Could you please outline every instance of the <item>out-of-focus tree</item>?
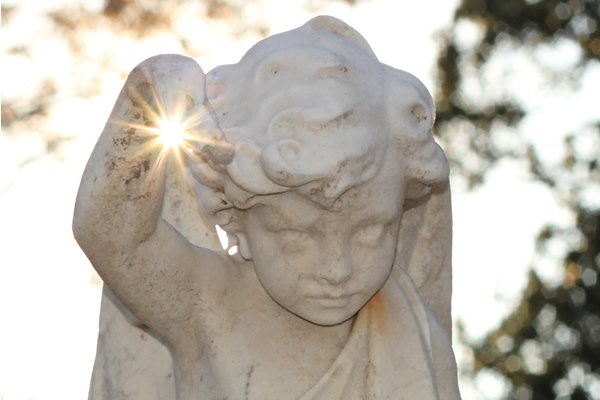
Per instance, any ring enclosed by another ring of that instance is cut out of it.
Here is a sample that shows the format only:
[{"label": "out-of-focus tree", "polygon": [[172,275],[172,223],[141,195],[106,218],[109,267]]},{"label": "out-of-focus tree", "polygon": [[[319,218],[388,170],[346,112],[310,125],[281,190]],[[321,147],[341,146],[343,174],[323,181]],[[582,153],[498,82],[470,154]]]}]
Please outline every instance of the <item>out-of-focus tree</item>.
[{"label": "out-of-focus tree", "polygon": [[[85,69],[87,62],[93,62],[101,66],[94,74],[81,79],[77,76],[72,77],[76,82],[76,90],[81,97],[88,98],[102,91],[100,75],[110,70],[119,69],[115,54],[106,48],[121,40],[131,40],[152,37],[168,31],[168,35],[179,43],[180,51],[194,54],[198,52],[190,43],[192,31],[188,37],[184,29],[178,29],[177,25],[182,14],[187,14],[197,19],[199,25],[203,18],[244,21],[244,5],[249,2],[230,0],[217,0],[195,1],[187,0],[167,1],[105,0],[98,9],[96,2],[86,1],[65,2],[65,6],[47,8],[35,14],[39,38],[47,39],[51,37],[56,45],[67,46],[71,60],[61,60],[65,68]],[[12,96],[2,104],[2,128],[11,133],[10,126],[16,122],[23,122],[44,117],[59,91],[67,90],[55,76],[46,76],[33,91],[23,90],[16,98]],[[13,34],[12,28],[23,23],[19,19],[22,6],[17,2],[2,2],[2,24],[4,33],[8,39],[3,49],[3,58],[10,63],[14,62],[14,58],[34,58],[35,43],[29,35],[23,35],[21,29],[16,29]],[[262,25],[256,25],[251,18],[248,23],[241,22],[235,25],[237,35],[247,34],[251,31],[265,36],[268,32],[268,28]],[[105,35],[99,40],[94,40],[93,35]],[[199,41],[212,40],[209,38],[194,38]],[[25,37],[21,40],[14,37],[20,34]]]},{"label": "out-of-focus tree", "polygon": [[[36,7],[24,18],[23,6],[15,1],[7,1],[2,3],[3,62],[13,65],[23,63],[25,59],[38,62],[40,73],[33,77],[31,87],[25,87],[17,93],[6,88],[3,92],[2,113],[2,131],[8,134],[20,132],[21,125],[34,125],[47,143],[49,152],[55,150],[60,142],[69,139],[61,134],[48,129],[47,116],[55,101],[68,95],[76,95],[82,98],[89,98],[103,91],[102,82],[106,74],[117,71],[122,76],[133,66],[119,64],[118,46],[120,42],[135,41],[135,42],[169,40],[178,44],[170,46],[192,56],[199,56],[203,48],[194,44],[218,41],[219,37],[197,37],[199,29],[188,29],[193,25],[200,25],[207,20],[228,25],[226,33],[235,37],[248,36],[258,38],[267,36],[270,32],[267,24],[247,15],[255,10],[254,5],[259,5],[259,1],[250,2],[241,0],[143,0],[106,0],[101,2],[81,0],[72,2],[65,1],[54,6]],[[68,59],[59,60],[36,60],[41,52],[39,47],[47,45],[54,46],[58,58],[68,53]],[[49,65],[59,65],[66,70],[73,70],[67,85]],[[306,4],[313,8],[337,1],[353,5],[359,0],[322,0],[317,3]],[[23,24],[37,24],[25,34]],[[222,29],[213,31],[213,35],[224,34]],[[13,130],[14,123],[20,126]]]},{"label": "out-of-focus tree", "polygon": [[564,282],[557,286],[548,286],[533,271],[530,275],[529,282],[520,305],[504,322],[481,343],[474,346],[474,372],[489,369],[499,373],[511,382],[511,399],[597,399],[600,395],[600,287],[598,283],[598,263],[600,251],[600,215],[582,210],[578,216],[577,228],[582,236],[581,244],[569,252],[564,261],[565,273]]},{"label": "out-of-focus tree", "polygon": [[[4,77],[2,93],[1,123],[3,135],[36,142],[18,156],[17,169],[48,154],[62,156],[62,146],[81,134],[82,130],[99,127],[82,126],[77,127],[67,123],[77,121],[82,115],[70,116],[69,111],[89,109],[91,101],[99,101],[112,87],[117,88],[130,70],[144,58],[162,51],[183,53],[198,58],[217,53],[216,49],[221,42],[230,44],[235,40],[252,43],[270,34],[269,21],[261,17],[259,0],[62,0],[47,2],[6,0],[2,2],[1,10],[3,39],[1,49]],[[315,11],[328,4],[337,2],[353,5],[360,0],[306,0],[306,8]],[[87,102],[87,107],[77,107],[77,103]],[[6,183],[0,182],[0,191],[6,188]]]},{"label": "out-of-focus tree", "polygon": [[[503,380],[507,389],[504,397],[514,399],[600,399],[600,107],[596,96],[595,113],[578,113],[579,109],[589,108],[589,99],[564,110],[565,114],[546,114],[549,126],[567,121],[568,129],[561,137],[562,147],[550,155],[544,143],[552,141],[544,132],[528,132],[528,116],[534,112],[535,96],[570,96],[581,89],[600,68],[600,0],[462,0],[451,29],[443,35],[443,43],[438,62],[438,132],[447,149],[452,165],[467,186],[473,187],[485,181],[487,171],[502,160],[513,159],[528,166],[531,178],[547,185],[564,205],[572,210],[576,223],[570,227],[547,226],[538,236],[537,253],[525,292],[519,305],[499,326],[481,341],[462,336],[472,347],[471,367],[462,372],[475,383],[481,374],[491,374]],[[534,264],[545,262],[557,248],[562,250],[554,262],[563,273],[561,280],[542,279]],[[524,93],[520,88],[531,87],[523,70],[535,68],[544,79],[538,83],[539,93]]]}]

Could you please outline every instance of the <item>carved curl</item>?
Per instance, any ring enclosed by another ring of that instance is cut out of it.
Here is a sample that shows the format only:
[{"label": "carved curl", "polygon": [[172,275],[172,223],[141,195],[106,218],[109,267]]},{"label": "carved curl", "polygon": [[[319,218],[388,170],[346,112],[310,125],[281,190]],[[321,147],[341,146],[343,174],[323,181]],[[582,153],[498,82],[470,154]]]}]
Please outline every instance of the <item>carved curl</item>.
[{"label": "carved curl", "polygon": [[448,164],[444,155],[432,138],[431,131],[435,114],[431,97],[425,88],[414,76],[380,63],[362,36],[344,23],[332,17],[317,17],[300,28],[271,37],[258,43],[237,64],[219,67],[207,75],[207,93],[224,137],[236,150],[230,163],[224,164],[205,151],[205,162],[192,165],[191,172],[197,183],[197,192],[205,207],[217,217],[217,223],[223,225],[233,223],[231,208],[246,209],[260,201],[261,196],[293,190],[327,208],[335,207],[335,200],[349,189],[371,180],[384,166],[407,179],[409,199],[423,195],[432,184],[448,179]]}]

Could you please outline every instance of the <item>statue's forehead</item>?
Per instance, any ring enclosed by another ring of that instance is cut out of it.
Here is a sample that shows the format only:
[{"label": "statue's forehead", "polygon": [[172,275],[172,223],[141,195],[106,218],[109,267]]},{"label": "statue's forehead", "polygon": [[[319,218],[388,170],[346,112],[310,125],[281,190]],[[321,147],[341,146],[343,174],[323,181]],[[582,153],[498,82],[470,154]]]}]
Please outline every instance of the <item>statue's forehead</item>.
[{"label": "statue's forehead", "polygon": [[331,219],[340,220],[350,225],[363,221],[374,219],[384,221],[398,216],[401,208],[402,198],[400,184],[391,182],[386,185],[378,182],[369,182],[361,186],[352,188],[338,198],[334,207],[328,208],[321,205],[310,199],[295,192],[289,192],[273,195],[264,196],[255,208],[263,219],[268,219],[280,225],[290,224],[296,226],[300,225],[308,227],[325,223]]}]

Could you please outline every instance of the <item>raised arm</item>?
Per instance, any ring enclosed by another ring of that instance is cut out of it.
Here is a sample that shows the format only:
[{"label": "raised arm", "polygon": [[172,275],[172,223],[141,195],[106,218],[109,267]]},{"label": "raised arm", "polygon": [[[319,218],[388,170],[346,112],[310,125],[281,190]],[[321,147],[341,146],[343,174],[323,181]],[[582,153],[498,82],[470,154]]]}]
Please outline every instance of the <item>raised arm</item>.
[{"label": "raised arm", "polygon": [[176,55],[162,55],[145,60],[131,72],[120,94],[110,117],[85,169],[76,201],[73,228],[76,239],[104,281],[120,299],[136,316],[163,335],[177,326],[173,321],[188,319],[192,301],[198,289],[195,284],[198,265],[202,270],[215,270],[215,268],[201,268],[205,264],[219,263],[221,258],[211,251],[194,247],[160,217],[165,188],[167,163],[174,162],[172,151],[167,151],[157,140],[156,130],[162,118],[175,114],[185,117],[202,107],[204,100],[204,74],[196,62],[189,58]]}]

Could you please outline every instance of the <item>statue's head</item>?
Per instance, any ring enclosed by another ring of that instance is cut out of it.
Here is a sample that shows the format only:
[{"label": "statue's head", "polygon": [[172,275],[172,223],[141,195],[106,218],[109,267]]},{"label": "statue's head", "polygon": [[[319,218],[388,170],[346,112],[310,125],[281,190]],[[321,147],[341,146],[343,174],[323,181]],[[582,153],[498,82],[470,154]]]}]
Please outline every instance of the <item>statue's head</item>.
[{"label": "statue's head", "polygon": [[238,64],[219,67],[209,73],[207,79],[207,95],[225,143],[205,146],[201,154],[203,160],[191,166],[198,194],[204,206],[229,234],[242,257],[253,262],[258,276],[266,291],[284,308],[312,322],[326,325],[337,324],[353,316],[384,284],[393,266],[401,214],[405,201],[425,195],[430,186],[448,179],[448,162],[430,134],[434,118],[432,99],[423,85],[413,76],[380,63],[364,39],[349,26],[331,17],[318,17],[297,29],[267,38],[253,47]]}]

